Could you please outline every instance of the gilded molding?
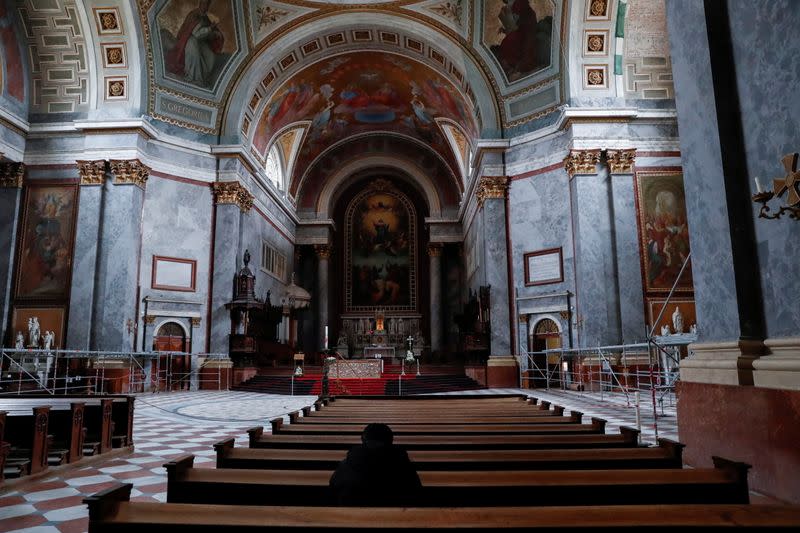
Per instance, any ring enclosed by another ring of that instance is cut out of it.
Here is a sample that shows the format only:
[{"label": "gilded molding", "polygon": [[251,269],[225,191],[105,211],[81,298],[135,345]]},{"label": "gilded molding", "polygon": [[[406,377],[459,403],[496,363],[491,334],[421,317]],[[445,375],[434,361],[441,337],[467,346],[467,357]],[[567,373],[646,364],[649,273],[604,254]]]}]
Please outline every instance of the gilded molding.
[{"label": "gilded molding", "polygon": [[137,159],[131,160],[111,160],[110,165],[111,171],[114,176],[114,185],[123,185],[130,184],[135,185],[144,190],[149,176],[150,168],[143,164]]},{"label": "gilded molding", "polygon": [[192,327],[199,327],[201,323],[201,318],[199,317],[191,317],[190,320]]},{"label": "gilded molding", "polygon": [[317,256],[321,260],[327,260],[330,258],[332,249],[330,245],[324,244],[326,245],[314,245],[314,250]]},{"label": "gilded molding", "polygon": [[607,161],[611,174],[632,174],[636,155],[636,148],[624,149],[617,150],[607,149]]},{"label": "gilded molding", "polygon": [[443,245],[440,243],[429,243],[427,247],[427,252],[430,257],[439,257],[442,255]]},{"label": "gilded molding", "polygon": [[570,150],[569,154],[564,161],[565,169],[571,178],[577,174],[597,174],[596,167],[600,160],[601,149],[595,149],[593,150]]},{"label": "gilded molding", "polygon": [[216,182],[212,184],[212,188],[216,204],[230,204],[237,205],[243,213],[247,213],[252,209],[254,202],[254,197],[239,181],[228,181],[226,182]]},{"label": "gilded molding", "polygon": [[80,185],[103,185],[106,177],[105,171],[106,165],[106,160],[85,161],[80,160],[76,161],[80,178]]},{"label": "gilded molding", "polygon": [[25,167],[24,163],[6,162],[8,163],[0,163],[0,188],[21,188],[23,184],[23,180],[25,172]]},{"label": "gilded molding", "polygon": [[146,315],[144,318],[145,323],[149,325],[151,325],[155,323],[156,317],[155,315]]},{"label": "gilded molding", "polygon": [[486,199],[505,199],[507,193],[509,181],[507,176],[482,176],[476,189],[477,202],[479,207],[482,207]]}]

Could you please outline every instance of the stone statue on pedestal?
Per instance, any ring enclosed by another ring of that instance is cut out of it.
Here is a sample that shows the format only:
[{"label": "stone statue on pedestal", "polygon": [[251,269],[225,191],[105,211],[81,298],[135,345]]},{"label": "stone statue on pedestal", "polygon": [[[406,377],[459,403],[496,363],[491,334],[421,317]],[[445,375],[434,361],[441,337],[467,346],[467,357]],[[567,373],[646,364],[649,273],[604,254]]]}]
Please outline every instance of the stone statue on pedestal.
[{"label": "stone statue on pedestal", "polygon": [[24,337],[22,333],[23,332],[18,332],[16,338],[15,348],[18,350],[21,350],[25,348],[24,345]]},{"label": "stone statue on pedestal", "polygon": [[683,316],[680,310],[679,306],[676,306],[674,311],[672,315],[673,331],[676,334],[682,334],[684,331]]},{"label": "stone statue on pedestal", "polygon": [[671,335],[670,326],[666,324],[664,325],[663,325],[660,331],[662,337],[663,336]]},{"label": "stone statue on pedestal", "polygon": [[39,348],[40,344],[40,326],[38,321],[38,317],[31,317],[28,322],[29,336],[29,348]]},{"label": "stone statue on pedestal", "polygon": [[54,332],[50,331],[46,331],[43,340],[43,347],[45,351],[50,351],[55,340],[54,336]]}]

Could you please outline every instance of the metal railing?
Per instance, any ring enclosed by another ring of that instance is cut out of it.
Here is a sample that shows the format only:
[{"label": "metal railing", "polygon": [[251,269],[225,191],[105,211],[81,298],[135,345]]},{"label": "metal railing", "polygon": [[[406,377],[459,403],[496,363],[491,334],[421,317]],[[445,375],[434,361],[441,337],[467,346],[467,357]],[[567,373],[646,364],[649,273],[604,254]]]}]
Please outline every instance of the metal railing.
[{"label": "metal railing", "polygon": [[34,350],[1,348],[0,353],[0,395],[29,393],[66,394],[72,393],[91,394],[131,393],[212,388],[223,390],[228,388],[227,364],[219,364],[231,361],[226,354],[217,354],[173,352],[127,352],[60,350]]}]

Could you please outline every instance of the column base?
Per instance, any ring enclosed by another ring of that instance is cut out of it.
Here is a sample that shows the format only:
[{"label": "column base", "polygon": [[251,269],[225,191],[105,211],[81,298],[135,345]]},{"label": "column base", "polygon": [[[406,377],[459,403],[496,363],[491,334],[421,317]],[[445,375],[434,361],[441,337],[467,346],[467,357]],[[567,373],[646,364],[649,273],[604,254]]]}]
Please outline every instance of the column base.
[{"label": "column base", "polygon": [[490,356],[487,362],[486,383],[489,388],[519,388],[519,366],[515,357],[509,355],[507,356]]},{"label": "column base", "polygon": [[680,380],[686,382],[724,384],[733,385],[753,385],[753,362],[764,353],[764,343],[759,340],[738,340],[733,342],[695,343],[689,346],[692,355],[680,361]]},{"label": "column base", "polygon": [[800,390],[800,336],[790,338],[768,339],[764,341],[770,355],[761,357],[753,363],[754,373],[754,385],[761,387],[796,390]]}]

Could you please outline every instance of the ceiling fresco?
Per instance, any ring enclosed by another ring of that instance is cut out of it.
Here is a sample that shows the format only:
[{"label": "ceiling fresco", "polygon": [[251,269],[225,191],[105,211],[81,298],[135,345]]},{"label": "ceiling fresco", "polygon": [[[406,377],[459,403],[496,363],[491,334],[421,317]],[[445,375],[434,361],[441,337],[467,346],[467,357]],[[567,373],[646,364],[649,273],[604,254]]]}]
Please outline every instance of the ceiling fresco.
[{"label": "ceiling fresco", "polygon": [[397,55],[379,52],[357,52],[336,57],[311,66],[295,75],[267,104],[254,132],[253,145],[263,155],[275,134],[291,124],[302,120],[310,124],[299,156],[300,160],[311,161],[333,143],[354,135],[376,131],[384,131],[408,136],[422,141],[441,153],[449,151],[450,147],[436,122],[436,118],[446,118],[458,123],[473,137],[477,134],[472,108],[451,84],[428,67]]}]

